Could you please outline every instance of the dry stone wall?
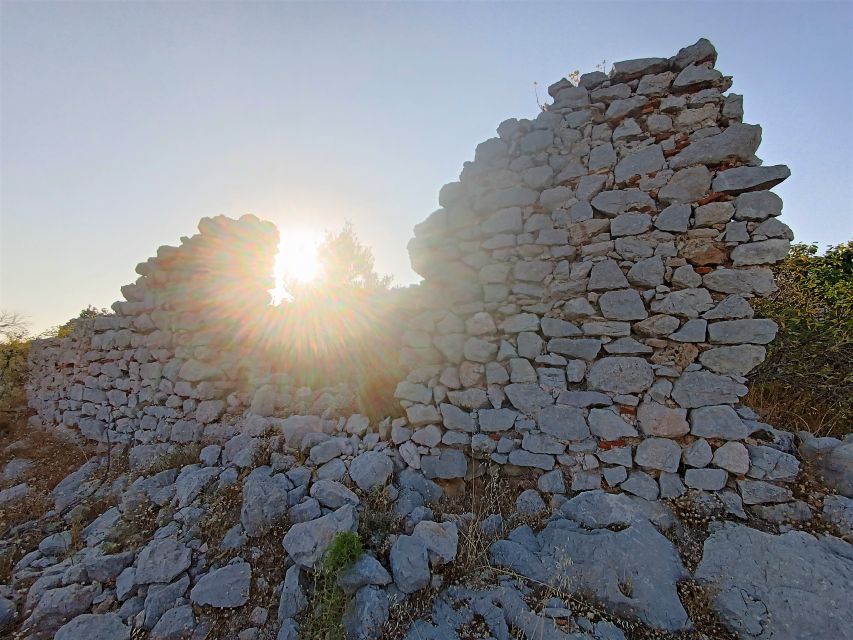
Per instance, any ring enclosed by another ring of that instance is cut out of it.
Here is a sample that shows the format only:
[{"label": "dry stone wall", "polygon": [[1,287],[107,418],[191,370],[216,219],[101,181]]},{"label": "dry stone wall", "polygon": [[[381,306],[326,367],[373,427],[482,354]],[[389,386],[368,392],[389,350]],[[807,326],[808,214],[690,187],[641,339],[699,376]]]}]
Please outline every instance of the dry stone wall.
[{"label": "dry stone wall", "polygon": [[750,452],[742,442],[765,426],[737,403],[747,392],[745,375],[763,360],[777,329],[774,321],[756,318],[749,300],[776,290],[770,266],[788,254],[792,232],[779,218],[783,201],[769,190],[790,175],[786,166],[764,166],[756,156],[762,127],[742,122],[742,96],[727,92],[732,80],[714,68],[717,51],[703,38],[671,57],[615,62],[609,76],[599,71],[581,76],[577,85],[565,78],[548,88],[553,99],[534,120],[511,119],[499,124],[497,137],[482,142],[456,182],[441,188],[438,210],[417,226],[409,247],[413,267],[424,277],[418,307],[409,318],[402,357],[410,372],[395,392],[406,409],[408,425],[398,424],[393,435],[406,462],[433,478],[463,477],[489,461],[509,470],[569,468],[573,490],[615,486],[647,498],[678,495],[687,487],[714,491],[738,485],[747,503],[776,490],[744,477],[750,469]]},{"label": "dry stone wall", "polygon": [[222,414],[240,406],[248,386],[255,380],[263,380],[264,368],[253,355],[251,312],[268,304],[273,260],[278,242],[278,232],[272,224],[247,215],[237,221],[221,216],[200,221],[198,235],[183,239],[179,247],[162,246],[154,257],[135,267],[140,279],[122,288],[125,300],[113,304],[113,314],[74,321],[69,336],[34,341],[30,355],[29,403],[36,412],[35,421],[79,428],[83,435],[95,440],[142,445],[158,442],[182,443],[200,440],[204,432],[215,429]]},{"label": "dry stone wall", "polygon": [[417,226],[409,248],[412,263],[425,282],[396,296],[393,308],[406,324],[400,359],[409,373],[394,391],[406,416],[377,424],[345,410],[353,389],[294,389],[277,367],[267,339],[289,325],[271,320],[268,291],[278,236],[275,226],[252,217],[202,219],[198,234],[138,265],[139,280],[122,288],[125,300],[113,305],[114,314],[76,321],[69,336],[36,342],[31,352],[30,402],[37,422],[67,424],[93,439],[131,445],[134,459],[153,458],[169,443],[221,442],[278,428],[289,442],[313,431],[392,440],[390,452],[398,468],[412,467],[435,479],[469,477],[496,463],[510,473],[545,472],[543,483],[561,484],[566,471],[572,491],[614,486],[647,498],[678,495],[687,487],[741,494],[748,503],[789,499],[790,492],[764,482],[792,479],[798,466],[752,438],[756,432],[781,437],[738,402],[747,392],[745,375],[761,362],[777,328],[771,320],[756,319],[749,300],[776,290],[770,265],[785,257],[793,234],[779,219],[783,202],[769,190],[790,175],[785,166],[764,166],[756,156],[762,128],[742,122],[742,97],[728,92],[732,80],[715,69],[716,51],[704,38],[671,57],[617,62],[608,76],[599,71],[581,76],[577,85],[565,79],[548,88],[553,100],[534,120],[509,119],[498,126],[498,137],[482,142],[456,182],[441,188],[439,209]]},{"label": "dry stone wall", "polygon": [[[299,351],[297,359],[285,346],[302,347],[307,335],[293,336],[295,319],[288,309],[269,305],[274,259],[278,245],[278,232],[273,224],[249,215],[236,220],[221,216],[201,220],[198,234],[181,240],[180,247],[162,246],[156,256],[137,266],[138,281],[121,288],[124,299],[111,305],[114,313],[74,320],[59,338],[35,340],[30,351],[28,394],[33,424],[59,425],[78,430],[89,440],[129,446],[131,466],[142,468],[176,446],[194,443],[230,443],[225,460],[251,459],[259,436],[277,430],[287,443],[313,431],[315,440],[336,432],[361,436],[367,432],[369,419],[353,412],[357,404],[357,383],[340,376],[333,382],[320,379],[316,386],[303,385],[293,367],[310,366],[323,354]],[[395,309],[395,296],[386,296],[376,303],[381,310]]]}]

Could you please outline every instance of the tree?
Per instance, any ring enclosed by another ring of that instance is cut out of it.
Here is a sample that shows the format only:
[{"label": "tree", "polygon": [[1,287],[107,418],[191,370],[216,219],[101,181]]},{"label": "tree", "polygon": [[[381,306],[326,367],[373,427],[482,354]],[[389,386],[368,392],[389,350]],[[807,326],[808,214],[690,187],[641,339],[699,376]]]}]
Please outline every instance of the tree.
[{"label": "tree", "polygon": [[373,253],[370,248],[362,244],[354,230],[352,223],[347,220],[340,232],[326,231],[323,242],[318,246],[317,255],[322,268],[318,281],[318,288],[326,287],[377,290],[389,288],[393,277],[389,275],[380,276],[375,270]]},{"label": "tree", "polygon": [[39,334],[38,338],[61,338],[70,335],[74,328],[75,324],[75,320],[82,319],[91,319],[101,315],[106,315],[110,313],[109,309],[103,308],[99,309],[91,304],[81,310],[77,317],[70,319],[63,324],[52,327]]},{"label": "tree", "polygon": [[358,411],[379,419],[400,408],[392,396],[396,385],[405,375],[398,367],[400,323],[394,310],[395,294],[389,290],[393,277],[376,273],[372,250],[360,241],[351,223],[347,222],[339,232],[327,232],[316,252],[321,272],[313,282],[301,283],[290,280],[283,283],[291,298],[282,304],[268,309],[273,320],[266,324],[265,335],[269,336],[279,350],[275,360],[282,371],[286,371],[296,384],[314,387],[328,387],[344,382],[355,390]]},{"label": "tree", "polygon": [[13,337],[21,337],[26,334],[28,322],[21,314],[9,311],[0,311],[0,335],[9,340]]}]

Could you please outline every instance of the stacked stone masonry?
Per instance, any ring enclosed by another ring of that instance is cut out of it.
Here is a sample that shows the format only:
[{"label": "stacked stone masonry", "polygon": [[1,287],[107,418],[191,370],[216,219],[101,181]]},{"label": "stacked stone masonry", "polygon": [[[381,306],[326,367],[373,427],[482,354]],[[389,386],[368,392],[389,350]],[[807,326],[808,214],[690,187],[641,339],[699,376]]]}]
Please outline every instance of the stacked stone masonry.
[{"label": "stacked stone masonry", "polygon": [[509,119],[498,126],[498,137],[482,142],[456,182],[441,188],[438,210],[417,226],[409,248],[412,264],[425,280],[405,293],[402,360],[410,374],[395,388],[406,417],[371,426],[365,417],[332,410],[348,405],[328,390],[291,389],[257,341],[256,320],[268,308],[273,258],[279,238],[274,226],[253,217],[202,219],[198,234],[138,265],[139,280],[121,289],[126,300],[113,304],[113,314],[77,321],[69,336],[36,342],[31,352],[30,402],[37,422],[75,427],[92,440],[130,445],[132,460],[154,459],[167,446],[191,442],[220,443],[278,428],[290,440],[313,430],[359,437],[372,430],[393,446],[388,450],[398,468],[413,467],[433,479],[472,477],[493,463],[512,473],[565,470],[573,491],[613,487],[648,498],[676,496],[690,488],[717,491],[735,504],[792,499],[788,489],[767,484],[792,480],[799,465],[766,443],[781,436],[738,402],[747,392],[745,375],[762,361],[777,329],[773,321],[755,318],[750,300],[776,290],[770,266],[785,257],[793,234],[778,218],[783,203],[770,189],[790,175],[785,166],[763,166],[757,156],[761,127],[742,122],[742,97],[728,92],[732,80],[714,69],[716,51],[704,38],[673,57],[616,62],[609,76],[599,71],[581,76],[577,86],[565,78],[548,88],[553,100],[534,120]]},{"label": "stacked stone masonry", "polygon": [[[161,246],[156,256],[136,266],[140,279],[121,289],[125,299],[112,305],[114,313],[75,321],[69,335],[34,342],[30,355],[29,404],[36,411],[35,422],[76,427],[89,439],[141,447],[136,455],[155,455],[154,443],[186,443],[228,434],[219,419],[224,413],[238,409],[252,384],[264,386],[264,364],[254,353],[258,343],[250,339],[252,310],[266,307],[272,282],[271,267],[279,239],[275,226],[248,215],[237,221],[221,216],[200,221],[198,235],[183,239],[180,247]],[[260,396],[271,389],[268,383]]]},{"label": "stacked stone masonry", "polygon": [[417,226],[409,247],[413,267],[424,277],[419,307],[409,317],[402,357],[410,372],[395,392],[406,409],[408,424],[393,434],[407,463],[433,478],[462,477],[494,462],[514,473],[568,467],[573,491],[614,486],[649,499],[680,495],[687,487],[722,492],[729,500],[755,503],[771,492],[778,501],[791,499],[789,490],[770,491],[765,482],[792,480],[798,467],[793,459],[788,473],[761,474],[760,460],[780,453],[763,445],[745,443],[755,432],[774,432],[738,403],[747,392],[745,375],[762,361],[778,327],[772,320],[755,318],[750,300],[777,290],[770,266],[786,257],[793,235],[779,219],[783,201],[769,190],[790,175],[786,166],[764,166],[756,156],[762,127],[742,122],[742,96],[727,92],[732,80],[715,69],[716,50],[705,38],[671,58],[652,58],[615,63],[609,75],[599,72],[582,75],[577,85],[564,79],[548,88],[553,99],[534,120],[510,119],[498,125],[497,136],[478,145],[473,162],[466,162],[459,180],[440,189],[438,210]]}]

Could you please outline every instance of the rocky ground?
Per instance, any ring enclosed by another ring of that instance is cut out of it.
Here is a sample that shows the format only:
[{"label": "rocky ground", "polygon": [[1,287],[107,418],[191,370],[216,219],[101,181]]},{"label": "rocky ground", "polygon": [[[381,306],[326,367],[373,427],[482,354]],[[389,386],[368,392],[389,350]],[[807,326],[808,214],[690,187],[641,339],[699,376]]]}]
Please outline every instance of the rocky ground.
[{"label": "rocky ground", "polygon": [[[320,418],[302,416],[280,419],[253,416],[233,424],[238,434],[221,446],[169,448],[144,458],[119,449],[89,451],[71,434],[13,431],[4,441],[0,502],[3,512],[0,624],[8,637],[41,639],[316,638],[596,638],[842,638],[853,625],[853,439],[783,437],[773,450],[795,461],[798,472],[790,487],[795,501],[749,506],[726,504],[720,495],[692,490],[671,501],[654,501],[626,493],[569,490],[561,469],[511,478],[485,465],[474,479],[435,482],[402,462],[394,444],[370,428],[362,436],[349,434],[344,419],[328,434],[316,428]],[[751,447],[750,478],[768,474],[766,447]],[[49,473],[57,479],[45,504],[41,499]],[[38,458],[38,451],[54,451],[53,464]]]}]

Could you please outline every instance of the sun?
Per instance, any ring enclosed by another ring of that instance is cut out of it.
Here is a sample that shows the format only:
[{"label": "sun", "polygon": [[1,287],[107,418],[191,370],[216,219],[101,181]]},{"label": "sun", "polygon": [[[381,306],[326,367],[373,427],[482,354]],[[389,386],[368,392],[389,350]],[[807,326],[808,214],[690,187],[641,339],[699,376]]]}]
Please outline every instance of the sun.
[{"label": "sun", "polygon": [[322,240],[322,236],[319,232],[307,230],[283,232],[279,245],[274,266],[275,287],[270,292],[272,296],[272,304],[277,305],[291,296],[286,287],[287,281],[294,281],[298,283],[309,283],[319,275],[321,268],[318,258],[317,250]]}]

